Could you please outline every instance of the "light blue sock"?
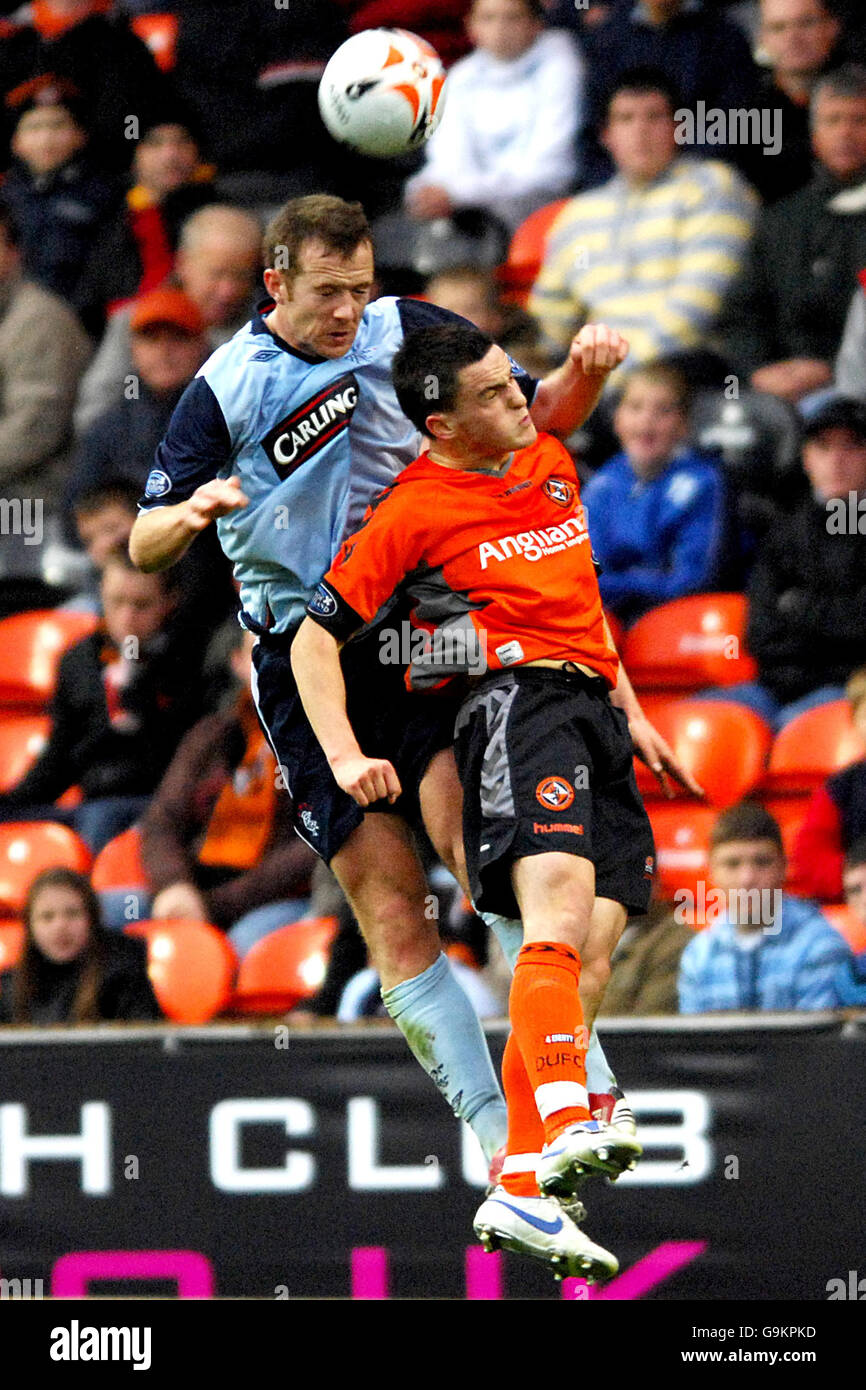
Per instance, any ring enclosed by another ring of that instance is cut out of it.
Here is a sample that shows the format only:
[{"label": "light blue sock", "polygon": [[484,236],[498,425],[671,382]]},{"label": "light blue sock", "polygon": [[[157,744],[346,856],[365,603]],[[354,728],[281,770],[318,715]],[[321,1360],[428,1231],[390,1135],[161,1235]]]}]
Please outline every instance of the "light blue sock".
[{"label": "light blue sock", "polygon": [[[590,1031],[589,1045],[586,1056],[587,1090],[607,1095],[617,1083],[598,1038],[595,1026]],[[523,942],[523,927],[519,920],[509,919],[490,913],[481,913],[482,920],[495,934],[512,973]]]},{"label": "light blue sock", "polygon": [[389,1014],[403,1033],[413,1054],[441,1092],[456,1115],[468,1123],[478,1139],[487,1160],[507,1141],[507,1111],[479,1020],[468,998],[452,972],[444,953],[436,961],[420,975],[382,992],[383,1001]]}]

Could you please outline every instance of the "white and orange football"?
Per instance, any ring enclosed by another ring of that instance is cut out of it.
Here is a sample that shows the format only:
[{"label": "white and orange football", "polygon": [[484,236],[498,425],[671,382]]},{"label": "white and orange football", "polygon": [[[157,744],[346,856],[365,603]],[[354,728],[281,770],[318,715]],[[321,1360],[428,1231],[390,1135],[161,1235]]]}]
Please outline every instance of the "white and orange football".
[{"label": "white and orange football", "polygon": [[348,39],[331,57],[322,76],[318,91],[319,109],[326,128],[338,140],[369,156],[392,157],[420,147],[430,136],[440,120],[444,100],[445,70],[435,49],[423,39],[404,29],[379,28],[364,31]]}]

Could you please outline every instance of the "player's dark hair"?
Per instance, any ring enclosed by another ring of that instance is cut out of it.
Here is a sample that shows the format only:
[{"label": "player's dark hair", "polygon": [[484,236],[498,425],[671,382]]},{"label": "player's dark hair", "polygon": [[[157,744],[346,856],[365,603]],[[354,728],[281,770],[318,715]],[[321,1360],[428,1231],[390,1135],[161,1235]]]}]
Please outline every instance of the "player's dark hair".
[{"label": "player's dark hair", "polygon": [[493,338],[467,323],[459,322],[418,329],[407,335],[393,360],[392,375],[396,396],[403,412],[420,432],[425,433],[428,415],[453,410],[458,392],[460,370],[485,358],[493,344]]},{"label": "player's dark hair", "polygon": [[843,865],[843,872],[849,870],[859,867],[866,864],[866,834],[855,840],[845,854]]},{"label": "player's dark hair", "polygon": [[605,108],[605,122],[609,119],[613,101],[618,96],[624,93],[632,95],[646,95],[659,93],[665,97],[669,105],[672,117],[681,104],[680,93],[674,84],[663,70],[647,64],[634,66],[624,71],[616,80],[610,91]]},{"label": "player's dark hair", "polygon": [[778,822],[765,808],[755,803],[743,802],[724,810],[714,824],[710,838],[710,849],[715,849],[726,843],[740,841],[770,840],[777,846],[780,852],[784,852],[782,835]]},{"label": "player's dark hair", "polygon": [[298,252],[305,241],[316,240],[322,242],[329,251],[348,258],[364,241],[372,241],[372,233],[363,208],[359,202],[348,202],[336,196],[316,194],[292,199],[281,208],[267,226],[263,239],[262,254],[265,267],[282,270],[289,277],[298,271]]},{"label": "player's dark hair", "polygon": [[106,506],[119,504],[137,516],[137,503],[142,491],[133,484],[117,481],[94,485],[77,496],[73,503],[73,512],[76,517],[84,517],[94,515]]},{"label": "player's dark hair", "polygon": [[0,230],[9,246],[16,247],[20,245],[20,230],[16,217],[9,205],[0,198]]}]

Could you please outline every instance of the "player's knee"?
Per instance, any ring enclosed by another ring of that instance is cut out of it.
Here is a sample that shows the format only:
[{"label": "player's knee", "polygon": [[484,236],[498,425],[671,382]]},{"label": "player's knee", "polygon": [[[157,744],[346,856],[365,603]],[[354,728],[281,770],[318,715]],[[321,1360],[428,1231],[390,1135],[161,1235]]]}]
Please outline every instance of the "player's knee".
[{"label": "player's knee", "polygon": [[356,913],[363,933],[374,956],[383,952],[391,957],[407,954],[412,956],[428,947],[438,952],[438,931],[436,922],[425,914],[426,899],[398,888],[379,885],[378,891],[356,907]]},{"label": "player's knee", "polygon": [[581,991],[589,998],[598,1000],[602,997],[610,979],[611,971],[610,964],[607,958],[598,956],[583,961],[581,976]]}]

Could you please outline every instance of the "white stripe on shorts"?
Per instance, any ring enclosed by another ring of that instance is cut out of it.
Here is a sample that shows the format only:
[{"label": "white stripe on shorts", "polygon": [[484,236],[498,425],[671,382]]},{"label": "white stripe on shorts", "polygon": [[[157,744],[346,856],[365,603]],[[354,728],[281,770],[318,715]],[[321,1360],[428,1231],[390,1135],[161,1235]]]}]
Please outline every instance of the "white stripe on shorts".
[{"label": "white stripe on shorts", "polygon": [[561,1081],[544,1084],[537,1088],[534,1093],[537,1107],[542,1120],[547,1120],[558,1111],[568,1108],[581,1107],[588,1108],[588,1094],[585,1087],[575,1082]]}]

